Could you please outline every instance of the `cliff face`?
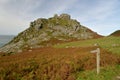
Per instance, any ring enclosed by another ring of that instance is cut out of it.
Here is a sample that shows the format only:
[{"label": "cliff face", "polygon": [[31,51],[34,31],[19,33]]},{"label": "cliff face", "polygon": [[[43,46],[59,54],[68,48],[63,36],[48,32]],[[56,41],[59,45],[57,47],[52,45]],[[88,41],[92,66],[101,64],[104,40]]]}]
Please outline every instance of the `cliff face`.
[{"label": "cliff face", "polygon": [[58,16],[57,14],[55,15],[53,15],[55,16],[47,19],[43,18],[40,18],[30,23],[30,27],[16,36],[13,40],[0,49],[0,51],[10,53],[16,52],[14,53],[25,51],[23,50],[28,50],[32,48],[36,48],[41,47],[50,46],[60,41],[69,41],[75,39],[79,40],[80,39],[85,39],[96,38],[94,37],[99,36],[98,34],[92,31],[84,26],[83,26],[77,21],[73,19],[71,19],[70,15],[66,14],[62,14]]}]

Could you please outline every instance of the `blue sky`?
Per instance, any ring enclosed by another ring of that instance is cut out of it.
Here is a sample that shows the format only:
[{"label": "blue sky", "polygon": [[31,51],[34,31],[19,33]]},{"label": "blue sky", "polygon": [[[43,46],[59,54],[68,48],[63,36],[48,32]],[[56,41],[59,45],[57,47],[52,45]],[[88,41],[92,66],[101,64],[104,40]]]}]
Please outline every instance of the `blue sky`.
[{"label": "blue sky", "polygon": [[35,19],[43,17],[46,18],[52,17],[54,14],[58,14],[65,13],[70,14],[73,19],[77,19],[81,24],[85,26],[102,35],[108,35],[116,30],[120,29],[120,0],[0,0],[0,35],[16,35],[30,26],[29,25],[30,22],[35,20]]}]

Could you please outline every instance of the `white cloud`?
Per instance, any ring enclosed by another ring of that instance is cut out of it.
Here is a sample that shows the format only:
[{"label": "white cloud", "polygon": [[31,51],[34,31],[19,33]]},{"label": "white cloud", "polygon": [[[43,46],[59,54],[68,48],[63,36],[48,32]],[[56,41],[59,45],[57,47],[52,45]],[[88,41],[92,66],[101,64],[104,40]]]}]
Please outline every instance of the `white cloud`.
[{"label": "white cloud", "polygon": [[[12,33],[10,34],[16,34],[25,29],[28,27],[29,27],[29,22],[36,19],[40,17],[50,17],[57,13],[58,14],[65,13],[69,13],[73,16],[72,17],[78,20],[84,25],[90,26],[90,28],[99,32],[103,30],[102,29],[100,26],[104,26],[108,26],[112,24],[108,24],[106,25],[106,23],[103,24],[103,22],[108,20],[110,16],[114,14],[116,10],[115,10],[118,5],[118,0],[69,0],[71,1],[65,0],[64,1],[58,0],[23,0],[0,0],[0,34],[8,34],[7,31],[10,32]],[[112,25],[115,25],[114,22]],[[107,28],[103,27],[105,29]],[[103,32],[104,34],[104,29]]]},{"label": "white cloud", "polygon": [[80,1],[75,5],[76,6],[71,9],[75,11],[70,13],[77,15],[75,17],[80,20],[82,21],[97,20],[103,20],[103,19],[108,17],[112,14],[113,14],[115,10],[114,10],[117,6],[118,0],[105,0],[107,1],[103,0],[96,0],[98,1],[93,0],[89,1],[90,0],[87,0],[83,1],[80,5]]},{"label": "white cloud", "polygon": [[[116,17],[117,17],[119,16],[115,16],[115,18],[110,16],[112,15],[116,15],[113,13],[116,13],[116,10],[119,4],[117,3],[119,3],[118,0],[105,0],[107,1],[103,0],[100,0],[96,2],[91,4],[86,5],[82,5],[82,8],[81,8],[75,11],[82,11],[78,14],[79,13],[73,13],[77,15],[76,16],[75,19],[76,17],[78,21],[79,20],[82,24],[87,26],[93,30],[99,33],[100,34],[104,35],[108,35],[114,31],[115,30],[119,29],[119,26],[120,24],[119,24],[114,21]],[[110,21],[110,19],[113,19],[113,22]],[[80,7],[79,5],[78,7]]]},{"label": "white cloud", "polygon": [[68,8],[69,8],[70,5],[75,4],[73,3],[77,0],[72,0],[68,2],[69,1],[64,1],[64,4],[63,1],[59,0],[58,1],[52,0],[51,1],[45,0],[0,0],[0,34],[7,34],[6,32],[8,31],[9,32],[10,30],[11,34],[16,34],[23,30],[27,28],[29,24],[29,22],[40,17],[48,17],[53,16],[53,14],[61,12]]}]

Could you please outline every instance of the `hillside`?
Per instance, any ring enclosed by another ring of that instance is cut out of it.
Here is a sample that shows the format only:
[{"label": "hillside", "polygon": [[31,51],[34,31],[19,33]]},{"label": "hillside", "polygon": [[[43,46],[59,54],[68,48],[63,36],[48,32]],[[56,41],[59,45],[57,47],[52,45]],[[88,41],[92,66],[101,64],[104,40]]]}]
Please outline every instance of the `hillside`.
[{"label": "hillside", "polygon": [[53,15],[55,16],[47,19],[43,18],[40,18],[30,23],[30,27],[24,31],[18,34],[18,36],[17,36],[10,42],[1,48],[0,49],[1,52],[10,53],[19,53],[24,51],[29,50],[33,48],[39,48],[47,46],[53,46],[51,45],[63,42],[76,41],[74,40],[88,39],[97,38],[101,36],[99,35],[86,27],[81,25],[77,20],[71,19],[71,16],[67,14],[62,14],[58,16],[57,14],[55,15]]},{"label": "hillside", "polygon": [[120,30],[116,30],[118,31],[113,32],[110,36],[120,36]]},{"label": "hillside", "polygon": [[[105,37],[103,38],[95,39],[79,41],[70,42],[58,44],[53,46],[54,47],[37,48],[30,50],[32,51],[27,51],[23,52],[20,54],[8,55],[10,54],[1,54],[0,57],[0,79],[5,80],[117,80],[116,77],[120,75],[120,52],[119,47],[120,49],[120,38],[118,37]],[[96,54],[91,54],[90,52],[91,50],[95,50],[98,47],[100,47],[101,53],[101,71],[99,75],[96,74]],[[99,46],[96,46],[93,44],[98,43]],[[119,44],[119,45],[114,45],[112,44]]]},{"label": "hillside", "polygon": [[119,51],[120,45],[120,38],[119,37],[109,36],[110,37],[105,37],[101,38],[88,40],[80,41],[76,41],[72,42],[64,43],[58,45],[54,45],[55,48],[72,48],[77,47],[75,48],[84,47],[91,47],[89,46],[93,47],[91,46],[96,46],[97,43],[98,47],[100,47],[106,50],[116,54],[120,55],[120,49]]}]

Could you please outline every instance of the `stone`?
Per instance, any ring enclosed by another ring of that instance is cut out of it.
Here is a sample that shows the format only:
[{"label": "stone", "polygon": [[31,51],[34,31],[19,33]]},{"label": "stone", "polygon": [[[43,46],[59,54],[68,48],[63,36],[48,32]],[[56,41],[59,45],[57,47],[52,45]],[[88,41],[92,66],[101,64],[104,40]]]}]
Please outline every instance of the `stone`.
[{"label": "stone", "polygon": [[58,18],[58,15],[56,14],[54,14],[54,18]]},{"label": "stone", "polygon": [[22,51],[23,50],[18,50],[18,53],[21,53]]},{"label": "stone", "polygon": [[[81,25],[77,20],[73,19],[71,19],[71,16],[67,14],[62,14],[58,16],[59,15],[55,14],[54,17],[48,18],[49,19],[42,18],[38,18],[38,19],[33,21],[30,23],[30,27],[25,30],[17,35],[13,40],[4,46],[0,48],[0,51],[3,52],[7,53],[12,52],[19,53],[23,51],[23,49],[27,48],[27,50],[30,49],[30,50],[34,48],[39,48],[54,45],[52,44],[57,44],[56,41],[51,43],[50,42],[55,39],[55,40],[59,40],[58,42],[59,44],[59,41],[70,41],[74,39],[87,39],[92,38],[95,36],[93,35],[98,35],[97,33],[93,32],[89,29],[84,26]],[[66,48],[68,48],[67,46]]]},{"label": "stone", "polygon": [[98,43],[95,43],[94,46],[99,46]]},{"label": "stone", "polygon": [[40,24],[35,25],[35,29],[38,30],[42,29],[43,28],[43,24],[42,23]]},{"label": "stone", "polygon": [[58,17],[60,18],[70,20],[71,19],[70,15],[66,14],[62,14]]}]

